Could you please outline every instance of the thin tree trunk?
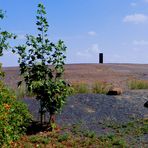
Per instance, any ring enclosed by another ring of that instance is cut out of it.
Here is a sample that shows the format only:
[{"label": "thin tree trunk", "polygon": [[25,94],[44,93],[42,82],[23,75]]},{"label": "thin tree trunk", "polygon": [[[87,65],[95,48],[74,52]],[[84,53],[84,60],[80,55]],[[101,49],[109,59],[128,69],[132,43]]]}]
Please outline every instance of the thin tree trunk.
[{"label": "thin tree trunk", "polygon": [[40,101],[40,109],[39,114],[40,112],[40,117],[41,127],[43,124],[43,115],[45,114],[43,106],[43,103],[41,99]]},{"label": "thin tree trunk", "polygon": [[55,114],[50,114],[49,124],[50,126],[50,130],[52,131],[56,128],[55,125]]}]

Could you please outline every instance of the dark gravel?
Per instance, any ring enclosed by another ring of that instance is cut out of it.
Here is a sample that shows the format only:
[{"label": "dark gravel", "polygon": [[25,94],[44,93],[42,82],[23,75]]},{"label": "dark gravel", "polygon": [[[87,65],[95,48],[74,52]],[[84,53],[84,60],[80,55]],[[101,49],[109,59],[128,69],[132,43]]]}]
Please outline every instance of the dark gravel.
[{"label": "dark gravel", "polygon": [[[143,118],[147,118],[148,116],[148,108],[144,108],[144,104],[148,99],[148,92],[147,92],[143,90],[139,91],[132,91],[126,92],[123,94],[119,96],[110,96],[99,94],[80,94],[69,97],[67,103],[60,114],[58,114],[56,119],[58,124],[61,125],[71,125],[81,123],[82,127],[89,130],[94,131],[97,133],[104,133],[103,124],[108,122],[113,122],[122,123],[127,122],[134,119]],[[39,109],[39,102],[38,102],[34,99],[33,99],[26,98],[22,100],[27,103],[29,107],[29,109],[33,115],[35,120],[39,120],[38,107]]]}]

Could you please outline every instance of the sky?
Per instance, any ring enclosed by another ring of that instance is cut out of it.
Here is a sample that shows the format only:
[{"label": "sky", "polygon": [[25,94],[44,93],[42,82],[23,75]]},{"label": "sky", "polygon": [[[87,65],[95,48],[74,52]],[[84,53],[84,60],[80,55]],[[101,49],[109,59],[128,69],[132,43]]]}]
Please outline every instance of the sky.
[{"label": "sky", "polygon": [[[38,3],[42,2],[46,9],[47,14],[47,18],[49,25],[49,30],[48,34],[50,40],[56,42],[60,39],[62,39],[67,47],[66,57],[66,63],[98,63],[99,59],[99,53],[103,53],[104,57],[104,63],[129,63],[148,64],[148,0],[0,0],[0,9],[6,11],[6,18],[0,22],[0,27],[2,30],[6,30],[16,34],[18,37],[18,39],[14,41],[10,41],[12,46],[25,43],[25,34],[36,35],[37,33],[36,24],[36,12]],[[10,66],[17,66],[18,57],[9,51],[5,51],[3,57],[0,57],[0,61],[5,67]]]}]

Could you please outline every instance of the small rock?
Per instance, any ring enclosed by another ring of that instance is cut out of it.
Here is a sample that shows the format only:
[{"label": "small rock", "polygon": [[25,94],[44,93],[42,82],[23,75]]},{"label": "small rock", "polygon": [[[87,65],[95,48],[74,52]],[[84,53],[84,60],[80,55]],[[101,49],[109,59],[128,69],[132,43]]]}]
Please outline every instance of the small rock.
[{"label": "small rock", "polygon": [[119,95],[123,93],[123,90],[121,88],[115,87],[113,88],[112,88],[108,91],[107,95]]},{"label": "small rock", "polygon": [[148,109],[148,100],[146,103],[145,101],[144,107],[147,107]]}]

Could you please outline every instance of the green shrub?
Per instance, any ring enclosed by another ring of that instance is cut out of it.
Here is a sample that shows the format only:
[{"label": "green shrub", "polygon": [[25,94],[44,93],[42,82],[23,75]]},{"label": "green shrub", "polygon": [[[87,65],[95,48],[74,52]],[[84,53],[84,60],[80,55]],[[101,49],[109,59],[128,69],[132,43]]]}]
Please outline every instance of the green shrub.
[{"label": "green shrub", "polygon": [[51,140],[50,137],[47,137],[43,136],[45,137],[38,135],[33,135],[29,137],[29,140],[33,143],[37,143],[48,144],[50,141]]},{"label": "green shrub", "polygon": [[71,85],[72,90],[73,88],[72,94],[87,93],[93,93],[98,94],[96,93],[101,94],[107,94],[107,93],[111,87],[113,85],[105,82],[99,81],[98,81],[96,82],[91,85],[88,84],[84,82],[80,82],[74,83]]},{"label": "green shrub", "polygon": [[127,146],[127,144],[125,140],[121,137],[110,133],[110,134],[104,136],[100,136],[99,138],[101,142],[102,140],[103,145],[106,147],[113,147],[126,148]]},{"label": "green shrub", "polygon": [[128,87],[131,89],[148,89],[148,81],[144,80],[138,80],[134,79],[136,80],[132,80],[128,82]]},{"label": "green shrub", "polygon": [[17,101],[15,95],[9,89],[5,87],[1,81],[0,82],[0,147],[5,146],[11,145],[10,144],[11,142],[18,139],[25,131],[27,127],[30,123],[31,119],[31,116],[27,109],[27,107],[24,103]]},{"label": "green shrub", "polygon": [[92,93],[106,94],[107,94],[107,93],[112,85],[105,82],[99,82],[99,81],[95,83],[92,85]]},{"label": "green shrub", "polygon": [[58,138],[58,142],[67,141],[69,137],[69,134],[68,133],[64,133],[64,134],[59,136]]},{"label": "green shrub", "polygon": [[89,87],[87,86],[89,85],[83,82],[76,82],[78,83],[73,83],[72,86],[73,90],[73,94],[85,93],[89,93],[90,91]]},{"label": "green shrub", "polygon": [[86,137],[90,138],[94,138],[96,135],[94,131],[83,131],[83,135]]}]

